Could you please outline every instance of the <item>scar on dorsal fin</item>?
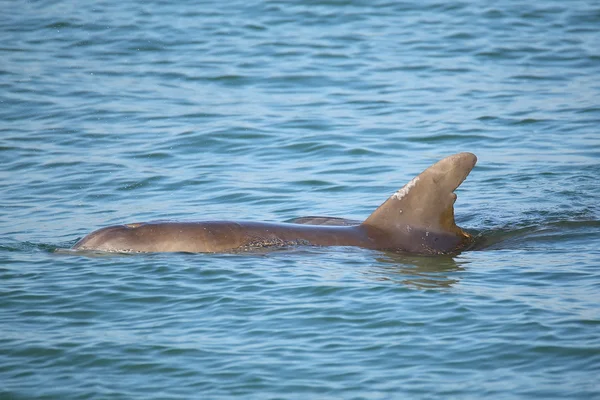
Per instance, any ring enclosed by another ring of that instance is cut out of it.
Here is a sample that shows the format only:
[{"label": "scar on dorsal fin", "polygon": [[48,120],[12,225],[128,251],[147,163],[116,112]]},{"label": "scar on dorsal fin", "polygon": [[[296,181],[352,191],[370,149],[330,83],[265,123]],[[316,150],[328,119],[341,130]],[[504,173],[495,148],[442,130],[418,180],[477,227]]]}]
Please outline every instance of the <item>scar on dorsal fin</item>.
[{"label": "scar on dorsal fin", "polygon": [[413,228],[431,232],[444,233],[467,237],[469,236],[455,224],[453,205],[456,200],[456,196],[453,192],[465,179],[473,168],[477,160],[476,155],[465,152],[446,157],[428,168],[395,193],[369,216],[363,223],[388,232],[395,232],[399,230],[409,230]]}]

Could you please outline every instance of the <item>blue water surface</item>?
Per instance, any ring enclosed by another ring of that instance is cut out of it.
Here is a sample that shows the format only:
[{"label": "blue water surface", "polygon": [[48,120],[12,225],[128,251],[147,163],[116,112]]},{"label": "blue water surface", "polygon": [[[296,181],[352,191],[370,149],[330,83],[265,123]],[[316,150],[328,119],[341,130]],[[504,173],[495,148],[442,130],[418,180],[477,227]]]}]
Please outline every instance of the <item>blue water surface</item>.
[{"label": "blue water surface", "polygon": [[[38,1],[0,1],[0,359],[0,399],[233,399],[380,399],[399,398],[600,399],[600,78],[600,5],[595,1],[440,1],[400,2],[379,0],[182,2],[105,0],[96,2]],[[456,221],[477,236],[477,247],[456,256],[424,257],[353,248],[282,248],[251,254],[170,254],[112,255],[56,253],[93,230],[111,224],[164,219],[282,221],[306,215],[326,215],[363,220],[394,191],[436,160],[462,150],[478,155],[478,165],[457,192]]]}]

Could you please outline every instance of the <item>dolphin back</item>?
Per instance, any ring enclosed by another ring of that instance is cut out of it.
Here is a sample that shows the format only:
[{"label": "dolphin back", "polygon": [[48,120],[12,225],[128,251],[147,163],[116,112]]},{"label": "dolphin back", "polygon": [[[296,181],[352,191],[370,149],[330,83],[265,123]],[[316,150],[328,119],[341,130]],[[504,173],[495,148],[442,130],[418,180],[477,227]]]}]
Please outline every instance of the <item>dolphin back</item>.
[{"label": "dolphin back", "polygon": [[356,246],[375,249],[402,251],[423,254],[441,254],[454,253],[464,248],[471,240],[471,236],[455,225],[453,205],[456,199],[454,191],[465,179],[476,163],[476,157],[470,153],[460,153],[443,159],[427,169],[395,193],[359,225],[356,221],[330,217],[304,217],[287,224],[234,221],[166,222],[136,223],[106,227],[91,233],[72,246],[76,250],[94,250],[114,252],[210,252],[243,251],[247,249],[295,245],[336,246]]}]

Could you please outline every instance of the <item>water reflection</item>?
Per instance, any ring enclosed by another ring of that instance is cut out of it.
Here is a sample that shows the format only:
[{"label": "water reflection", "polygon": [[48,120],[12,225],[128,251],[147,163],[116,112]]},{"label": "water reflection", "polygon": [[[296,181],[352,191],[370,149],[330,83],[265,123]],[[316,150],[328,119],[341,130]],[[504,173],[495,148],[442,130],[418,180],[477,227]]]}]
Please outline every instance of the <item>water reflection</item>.
[{"label": "water reflection", "polygon": [[448,288],[460,281],[456,273],[464,270],[461,262],[457,262],[454,256],[419,256],[388,252],[382,256],[376,258],[378,264],[368,272],[373,279],[384,281],[392,281],[420,289]]}]

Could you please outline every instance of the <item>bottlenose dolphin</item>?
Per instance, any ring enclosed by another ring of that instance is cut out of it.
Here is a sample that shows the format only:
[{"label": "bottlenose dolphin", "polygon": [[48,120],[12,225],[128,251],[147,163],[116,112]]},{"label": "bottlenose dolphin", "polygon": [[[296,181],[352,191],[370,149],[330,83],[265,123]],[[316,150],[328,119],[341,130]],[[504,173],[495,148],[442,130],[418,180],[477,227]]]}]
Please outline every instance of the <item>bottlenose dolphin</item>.
[{"label": "bottlenose dolphin", "polygon": [[455,189],[465,180],[477,161],[476,155],[469,153],[460,153],[445,158],[428,168],[392,195],[362,223],[338,218],[322,217],[303,217],[292,223],[277,223],[230,221],[182,222],[159,222],[135,223],[106,227],[90,233],[72,247],[76,250],[89,250],[113,252],[239,252],[260,248],[296,245],[321,246],[355,246],[371,249],[388,250],[420,254],[453,254],[472,243],[472,237],[455,224],[453,206],[456,200]]}]

